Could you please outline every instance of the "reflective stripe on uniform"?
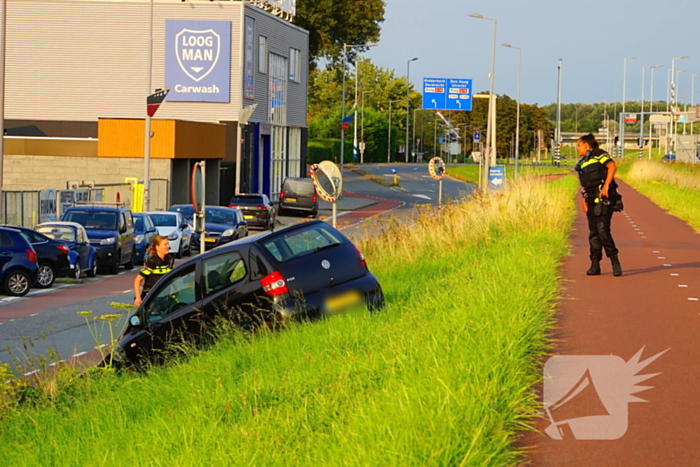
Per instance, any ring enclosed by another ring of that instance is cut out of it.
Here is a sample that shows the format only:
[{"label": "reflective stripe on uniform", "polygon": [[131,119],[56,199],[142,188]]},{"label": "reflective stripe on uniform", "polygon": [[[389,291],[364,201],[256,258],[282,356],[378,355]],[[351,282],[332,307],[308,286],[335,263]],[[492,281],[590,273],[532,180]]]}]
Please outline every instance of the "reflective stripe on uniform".
[{"label": "reflective stripe on uniform", "polygon": [[600,156],[596,156],[581,164],[582,169],[592,164],[596,163],[600,163],[601,165],[605,165],[605,161],[606,162],[611,159],[606,155],[608,154],[601,154]]}]

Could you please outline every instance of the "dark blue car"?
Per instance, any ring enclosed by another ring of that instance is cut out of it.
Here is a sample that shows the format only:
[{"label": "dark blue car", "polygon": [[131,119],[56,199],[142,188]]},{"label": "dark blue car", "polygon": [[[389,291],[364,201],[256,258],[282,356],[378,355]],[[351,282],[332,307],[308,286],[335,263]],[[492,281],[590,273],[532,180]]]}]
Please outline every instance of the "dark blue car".
[{"label": "dark blue car", "polygon": [[23,296],[27,294],[37,279],[38,269],[37,254],[29,242],[20,231],[9,228],[0,228],[0,283],[3,289],[8,295],[17,296]]},{"label": "dark blue car", "polygon": [[75,278],[80,278],[82,273],[86,273],[88,277],[95,277],[97,274],[97,260],[95,248],[89,243],[89,239],[83,226],[74,222],[48,222],[37,225],[34,229],[38,232],[49,238],[62,243],[70,250],[69,255],[71,271],[71,276]]},{"label": "dark blue car", "polygon": [[[205,206],[205,248],[210,249],[248,236],[248,226],[240,209],[218,206]],[[190,205],[172,205],[168,211],[181,213],[183,217],[193,224],[191,220],[194,216],[194,208]],[[200,247],[200,240],[198,232],[193,232],[191,244],[195,251],[199,251]]]},{"label": "dark blue car", "polygon": [[152,245],[153,239],[157,234],[157,230],[150,216],[145,213],[133,213],[134,223],[134,230],[135,254],[134,259],[136,264],[144,264],[147,255],[146,252],[148,247]]}]

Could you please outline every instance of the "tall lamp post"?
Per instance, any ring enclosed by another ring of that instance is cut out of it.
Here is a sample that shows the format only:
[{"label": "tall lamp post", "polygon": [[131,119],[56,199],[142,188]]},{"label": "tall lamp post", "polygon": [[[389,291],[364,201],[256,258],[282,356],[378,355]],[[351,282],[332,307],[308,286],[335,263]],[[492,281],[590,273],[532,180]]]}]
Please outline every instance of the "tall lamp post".
[{"label": "tall lamp post", "polygon": [[[649,67],[651,71],[650,72],[650,98],[649,96],[650,110],[649,109],[650,116],[653,112],[653,97],[654,83],[653,85],[654,77],[654,69],[664,66],[662,65],[658,65]],[[650,144],[649,146],[648,157],[650,161],[652,156],[653,138],[653,132],[651,122],[650,124]],[[660,140],[659,142],[659,148],[660,146]]]},{"label": "tall lamp post", "polygon": [[518,70],[517,99],[517,105],[516,122],[515,145],[515,178],[518,178],[519,150],[520,115],[521,99],[520,95],[521,89],[521,64],[522,48],[514,46],[507,43],[503,43],[502,46],[515,49],[518,51]]},{"label": "tall lamp post", "polygon": [[[686,72],[688,70],[680,69],[676,69],[675,72],[676,96],[675,103],[679,104],[677,108],[680,108],[680,103],[681,99],[680,92],[680,83],[679,79],[680,73]],[[673,124],[672,122],[673,127],[674,145],[674,151],[676,151],[675,138],[677,134],[677,124],[674,118]]]},{"label": "tall lamp post", "polygon": [[[700,75],[700,73],[696,73],[691,76],[691,108],[695,108],[695,98],[694,100],[695,92],[695,84],[694,86],[695,76],[696,76]],[[694,122],[691,122],[690,129],[691,127],[690,134],[692,135],[694,134],[693,130],[694,124]],[[700,115],[697,115],[697,111],[696,114],[695,119],[697,119]]]},{"label": "tall lamp post", "polygon": [[493,123],[495,119],[493,114],[494,110],[494,83],[497,37],[497,19],[493,18],[489,18],[479,14],[471,13],[468,15],[475,18],[493,21],[493,37],[489,94],[489,102],[487,122],[487,134],[486,157],[484,157],[484,168],[483,191],[488,194],[488,183],[489,161],[492,155],[491,152],[496,150],[496,143],[495,139],[496,129]]},{"label": "tall lamp post", "polygon": [[[671,120],[670,125],[672,137],[673,150],[675,151],[675,126],[673,120],[674,109],[673,107],[676,102],[676,83],[673,79],[676,77],[675,68],[675,61],[690,58],[687,56],[680,56],[672,58],[671,62],[670,77],[670,85],[669,89],[670,103]],[[669,109],[669,105],[667,100],[667,112]]]},{"label": "tall lamp post", "polygon": [[622,102],[622,117],[620,123],[619,129],[620,139],[620,156],[624,158],[624,138],[625,130],[624,132],[625,118],[626,94],[626,78],[627,60],[633,60],[638,58],[636,57],[627,57],[623,59],[623,79]]},{"label": "tall lamp post", "polygon": [[364,148],[364,113],[365,103],[364,105],[365,94],[375,92],[375,90],[369,90],[367,91],[362,91],[362,95],[361,104],[362,108],[361,115],[361,135],[360,139],[362,145],[360,153],[360,163],[363,164]]},{"label": "tall lamp post", "polygon": [[399,99],[397,100],[390,100],[389,103],[389,114],[388,135],[388,142],[387,159],[387,163],[390,163],[391,147],[391,138],[392,128],[391,121],[392,109],[393,103],[402,101]]},{"label": "tall lamp post", "polygon": [[4,119],[5,99],[5,76],[6,54],[6,32],[7,0],[2,0],[1,8],[2,14],[2,29],[0,32],[0,52],[2,56],[0,60],[0,221],[6,223],[6,216],[3,192],[4,164],[4,127],[5,123]]},{"label": "tall lamp post", "polygon": [[[151,138],[151,118],[147,111],[145,118],[144,151],[144,170],[143,181],[144,185],[143,206],[144,213],[150,210],[150,154],[151,150],[150,146]],[[150,0],[149,27],[148,57],[147,84],[147,96],[152,93],[152,72],[153,50],[153,17],[154,1]]]},{"label": "tall lamp post", "polygon": [[[347,49],[371,47],[378,45],[374,43],[359,44],[353,45],[343,43],[342,52],[342,90],[341,113],[341,120],[345,118],[345,97],[346,93],[345,89],[346,67],[347,53]],[[344,157],[344,148],[345,130],[341,124],[341,137],[340,160],[340,170],[343,171]]]},{"label": "tall lamp post", "polygon": [[419,59],[416,57],[407,61],[407,93],[406,100],[407,98],[406,109],[406,131],[405,144],[406,142],[405,150],[406,152],[405,157],[405,161],[409,163],[409,134],[410,112],[410,63]]}]

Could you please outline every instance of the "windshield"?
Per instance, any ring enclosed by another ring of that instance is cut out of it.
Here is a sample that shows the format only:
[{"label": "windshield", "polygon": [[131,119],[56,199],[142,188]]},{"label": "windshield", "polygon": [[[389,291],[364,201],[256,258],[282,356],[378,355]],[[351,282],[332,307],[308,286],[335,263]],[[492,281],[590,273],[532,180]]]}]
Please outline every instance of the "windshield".
[{"label": "windshield", "polygon": [[174,212],[178,212],[182,214],[182,216],[188,219],[192,219],[194,214],[194,208],[190,205],[178,205],[176,206],[172,206],[169,210],[169,211]]},{"label": "windshield", "polygon": [[117,226],[117,214],[113,212],[77,210],[73,210],[66,213],[62,221],[75,222],[81,224],[87,229],[92,230],[116,230]]},{"label": "windshield", "polygon": [[144,230],[143,225],[143,219],[140,217],[134,216],[134,229],[137,231],[142,231]]},{"label": "windshield", "polygon": [[299,195],[305,195],[309,196],[315,193],[315,189],[312,180],[299,180],[287,179],[284,183],[283,191]]},{"label": "windshield", "polygon": [[262,205],[264,202],[262,196],[234,196],[229,204],[234,205]]},{"label": "windshield", "polygon": [[155,226],[168,227],[177,227],[177,216],[172,214],[165,214],[149,213],[150,216]]},{"label": "windshield", "polygon": [[231,210],[232,211],[227,210],[206,208],[205,211],[205,221],[207,222],[223,224],[237,224],[236,220],[235,211]]},{"label": "windshield", "polygon": [[75,242],[75,236],[74,231],[72,228],[65,226],[38,226],[35,230],[40,233],[52,239],[57,240],[69,242]]}]

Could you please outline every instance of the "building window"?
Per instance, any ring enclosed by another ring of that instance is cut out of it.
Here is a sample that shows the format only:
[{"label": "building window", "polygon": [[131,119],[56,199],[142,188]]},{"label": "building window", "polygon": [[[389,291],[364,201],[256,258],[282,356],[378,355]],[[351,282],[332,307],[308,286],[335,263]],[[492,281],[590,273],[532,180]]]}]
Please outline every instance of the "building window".
[{"label": "building window", "polygon": [[267,37],[263,36],[259,36],[258,59],[258,72],[266,74],[268,72],[267,57],[268,56]]},{"label": "building window", "polygon": [[301,173],[301,134],[302,132],[300,128],[289,128],[289,171],[288,176],[299,176],[306,177],[306,173]]},{"label": "building window", "polygon": [[268,75],[269,89],[269,97],[268,120],[270,123],[283,126],[286,125],[286,109],[287,81],[286,76],[288,71],[287,66],[287,58],[271,53],[269,54],[269,71]]},{"label": "building window", "polygon": [[290,49],[289,72],[289,80],[295,82],[300,82],[301,66],[301,51],[297,49],[292,48]]},{"label": "building window", "polygon": [[272,133],[271,178],[271,195],[275,198],[278,196],[281,189],[283,179],[287,176],[285,171],[286,163],[287,131],[287,127],[273,126]]}]

